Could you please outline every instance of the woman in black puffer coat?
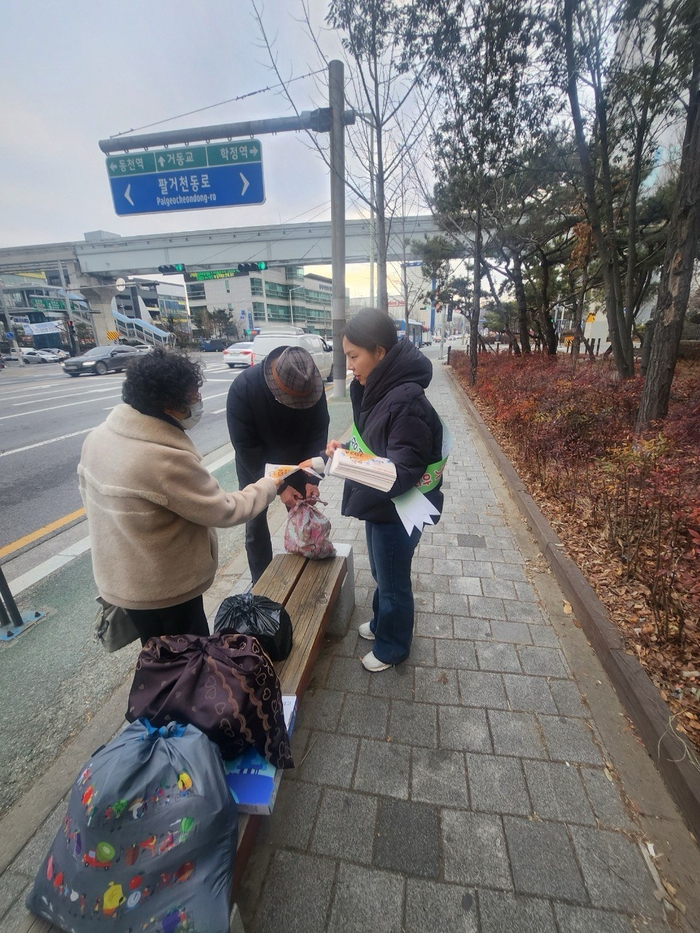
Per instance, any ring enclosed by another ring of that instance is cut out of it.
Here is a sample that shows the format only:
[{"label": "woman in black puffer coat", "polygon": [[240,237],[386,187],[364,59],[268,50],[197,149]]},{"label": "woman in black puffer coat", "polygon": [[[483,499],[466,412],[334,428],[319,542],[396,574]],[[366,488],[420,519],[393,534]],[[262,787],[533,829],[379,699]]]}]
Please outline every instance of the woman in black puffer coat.
[{"label": "woman in black puffer coat", "polygon": [[[397,471],[397,480],[388,494],[352,481],[345,481],[341,514],[365,520],[370,567],[376,586],[373,598],[373,618],[359,627],[359,635],[374,642],[373,650],[362,659],[364,667],[372,672],[382,671],[405,660],[409,656],[414,624],[414,605],[411,580],[412,557],[422,532],[416,527],[409,536],[399,517],[392,499],[410,490],[424,477],[427,466],[442,460],[442,424],[423,392],[432,379],[432,364],[408,339],[398,340],[395,324],[387,314],[375,309],[364,309],[347,322],[342,345],[354,377],[350,389],[354,420],[353,432],[361,438],[363,448],[393,461]],[[441,512],[443,499],[440,479],[425,496]],[[332,440],[325,451],[329,456],[341,443]]]}]

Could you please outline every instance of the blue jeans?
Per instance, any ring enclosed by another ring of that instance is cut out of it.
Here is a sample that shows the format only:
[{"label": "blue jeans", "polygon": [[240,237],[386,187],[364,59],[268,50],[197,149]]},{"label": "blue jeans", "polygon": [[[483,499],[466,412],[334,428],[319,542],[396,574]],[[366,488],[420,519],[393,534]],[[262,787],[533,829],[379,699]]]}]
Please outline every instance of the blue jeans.
[{"label": "blue jeans", "polygon": [[365,527],[370,568],[376,587],[373,597],[373,617],[370,627],[375,636],[373,655],[386,664],[398,664],[408,657],[413,636],[414,616],[414,604],[411,581],[411,566],[413,554],[421,536],[421,531],[415,528],[409,538],[401,523],[375,523],[367,521]]}]

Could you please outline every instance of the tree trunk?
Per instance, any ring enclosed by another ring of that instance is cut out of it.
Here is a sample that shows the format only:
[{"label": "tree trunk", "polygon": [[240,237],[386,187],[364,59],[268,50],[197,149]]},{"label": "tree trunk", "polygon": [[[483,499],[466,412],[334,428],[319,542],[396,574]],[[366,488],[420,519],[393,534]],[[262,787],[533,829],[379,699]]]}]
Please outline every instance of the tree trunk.
[{"label": "tree trunk", "polygon": [[541,297],[540,320],[545,343],[548,355],[556,355],[557,349],[558,339],[550,311],[549,288],[549,272],[550,266],[543,252],[540,251],[540,256],[542,275],[542,292]]},{"label": "tree trunk", "polygon": [[387,269],[387,259],[388,245],[386,223],[386,212],[384,182],[383,151],[381,132],[377,132],[377,170],[375,190],[376,194],[376,234],[377,240],[376,244],[377,262],[377,307],[381,310],[388,313]]},{"label": "tree trunk", "polygon": [[700,41],[696,37],[692,79],[690,85],[688,116],[681,158],[678,198],[670,224],[665,258],[660,283],[649,358],[637,421],[637,431],[642,431],[652,423],[667,417],[671,387],[688,300],[700,233]]},{"label": "tree trunk", "polygon": [[[583,337],[583,316],[585,296],[588,283],[588,261],[585,261],[582,266],[580,287],[576,296],[574,307],[573,320],[573,325],[574,333],[572,343],[572,358],[576,361],[580,352],[580,347]],[[572,285],[571,290],[573,294],[573,275],[570,280]]]},{"label": "tree trunk", "polygon": [[481,280],[482,270],[481,266],[482,240],[481,207],[479,202],[477,206],[476,219],[476,230],[474,256],[473,308],[470,323],[470,352],[469,385],[473,386],[476,380],[478,361],[478,331],[480,316],[481,292]]},{"label": "tree trunk", "polygon": [[[565,39],[568,83],[567,88],[578,153],[581,164],[582,176],[588,217],[600,259],[604,289],[606,313],[612,350],[618,372],[622,378],[631,378],[634,373],[631,334],[625,340],[622,288],[615,253],[606,236],[596,194],[596,181],[579,101],[577,85],[577,67],[574,46],[574,10],[578,0],[565,0],[564,6],[565,20]],[[608,230],[611,237],[614,231]]]},{"label": "tree trunk", "polygon": [[512,276],[518,310],[518,318],[520,342],[523,354],[528,355],[531,353],[527,303],[525,289],[522,277],[522,258],[519,252],[513,252],[512,256],[513,260],[513,272]]}]

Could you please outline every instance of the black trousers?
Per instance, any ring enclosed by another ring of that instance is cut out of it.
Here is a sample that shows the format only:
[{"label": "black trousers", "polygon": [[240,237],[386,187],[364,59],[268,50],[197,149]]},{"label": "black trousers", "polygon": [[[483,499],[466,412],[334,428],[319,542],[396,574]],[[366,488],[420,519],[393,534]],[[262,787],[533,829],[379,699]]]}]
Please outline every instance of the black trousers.
[{"label": "black trousers", "polygon": [[245,547],[250,571],[253,585],[254,585],[272,560],[272,543],[267,518],[267,507],[254,518],[247,522],[245,528]]},{"label": "black trousers", "polygon": [[153,636],[190,634],[207,637],[210,633],[203,603],[203,599],[201,595],[186,602],[171,607],[147,610],[127,610],[140,637],[143,646]]}]

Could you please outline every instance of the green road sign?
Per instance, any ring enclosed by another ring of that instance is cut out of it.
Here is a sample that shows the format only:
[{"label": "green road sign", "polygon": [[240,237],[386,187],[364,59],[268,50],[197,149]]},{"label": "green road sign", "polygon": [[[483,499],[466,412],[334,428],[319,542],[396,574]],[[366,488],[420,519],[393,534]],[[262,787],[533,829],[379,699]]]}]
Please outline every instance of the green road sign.
[{"label": "green road sign", "polygon": [[145,152],[132,155],[111,156],[106,159],[107,168],[109,177],[117,177],[156,172],[155,155],[153,152]]},{"label": "green road sign", "polygon": [[207,167],[207,154],[205,146],[158,150],[154,151],[156,171],[176,171],[182,169]]},{"label": "green road sign", "polygon": [[105,160],[110,178],[201,168],[211,166],[243,164],[262,161],[262,150],[259,140],[252,139],[238,142],[232,141],[214,145],[171,148],[133,154],[112,155]]},{"label": "green road sign", "polygon": [[238,142],[232,141],[216,144],[211,144],[206,147],[209,165],[231,165],[262,161],[262,152],[259,140],[254,139]]}]

